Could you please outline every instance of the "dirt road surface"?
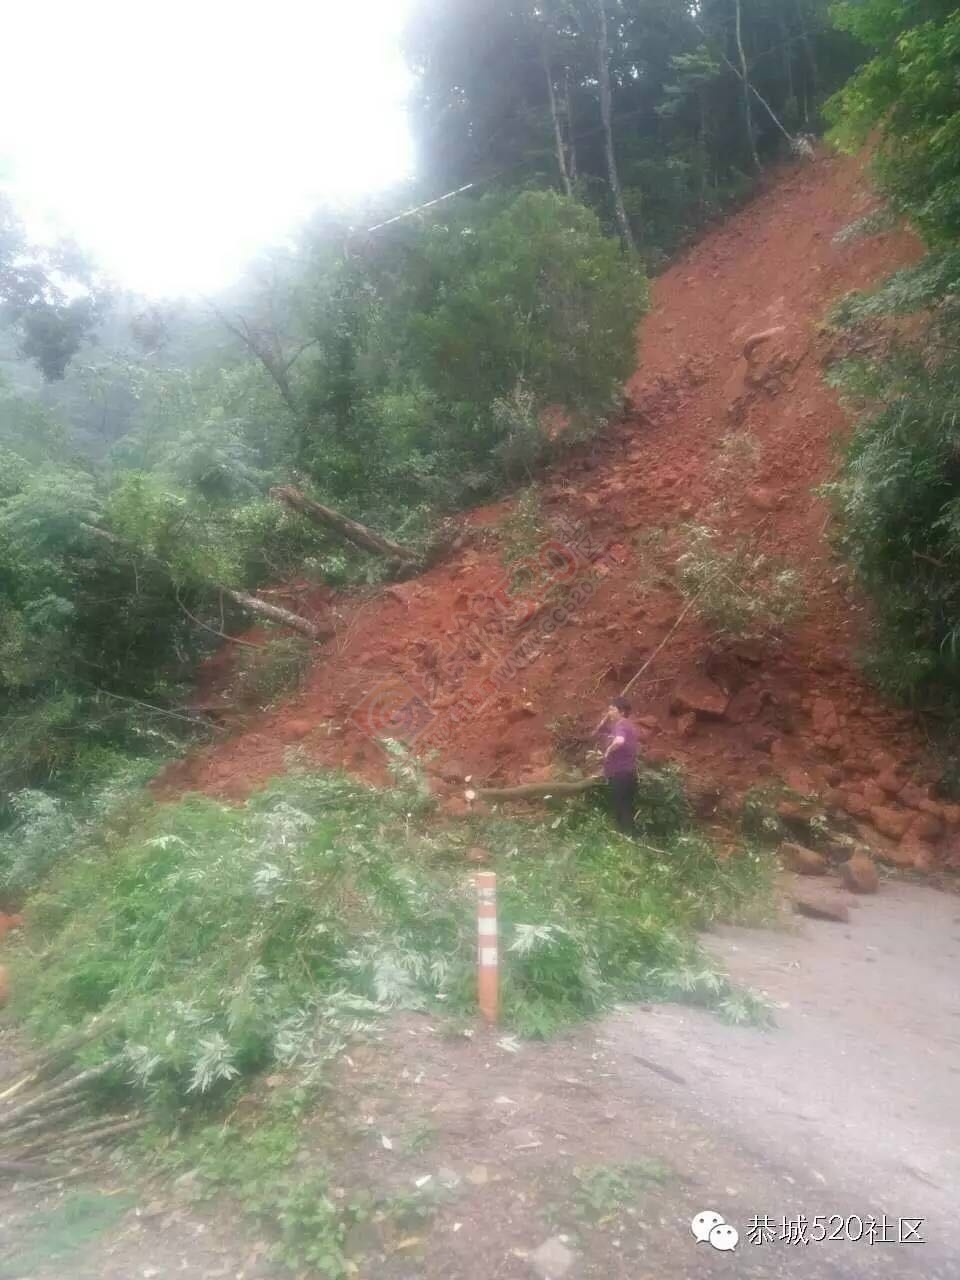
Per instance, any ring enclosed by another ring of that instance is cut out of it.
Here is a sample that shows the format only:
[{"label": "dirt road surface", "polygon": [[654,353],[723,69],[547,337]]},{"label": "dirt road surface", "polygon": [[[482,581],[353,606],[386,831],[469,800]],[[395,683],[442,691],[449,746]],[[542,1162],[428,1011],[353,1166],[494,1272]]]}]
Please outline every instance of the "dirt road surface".
[{"label": "dirt road surface", "polygon": [[[960,952],[960,899],[921,886],[891,881],[852,912],[850,925],[804,921],[794,930],[721,929],[707,941],[737,979],[766,994],[776,1007],[777,1028],[727,1027],[706,1011],[676,1005],[624,1007],[607,1019],[547,1044],[518,1044],[493,1032],[453,1036],[440,1019],[405,1017],[351,1052],[305,1147],[348,1191],[365,1186],[385,1196],[428,1197],[433,1217],[413,1230],[369,1227],[349,1241],[358,1275],[397,1280],[523,1280],[562,1273],[537,1270],[538,1248],[553,1239],[569,1280],[684,1280],[717,1276],[822,1280],[953,1280],[960,1272],[955,1203],[960,1192],[960,1013],[954,976]],[[115,1226],[59,1263],[43,1264],[24,1227],[39,1206],[55,1206],[59,1192],[8,1194],[1,1201],[0,1276],[42,1280],[155,1280],[274,1275],[255,1236],[238,1228],[231,1210],[181,1204],[169,1187],[134,1188],[136,1203]],[[691,1235],[691,1218],[712,1209],[740,1231],[737,1249],[721,1253]],[[918,1220],[923,1243],[897,1243],[902,1219]],[[809,1244],[780,1239],[801,1214]],[[750,1225],[769,1217],[763,1244]]]}]

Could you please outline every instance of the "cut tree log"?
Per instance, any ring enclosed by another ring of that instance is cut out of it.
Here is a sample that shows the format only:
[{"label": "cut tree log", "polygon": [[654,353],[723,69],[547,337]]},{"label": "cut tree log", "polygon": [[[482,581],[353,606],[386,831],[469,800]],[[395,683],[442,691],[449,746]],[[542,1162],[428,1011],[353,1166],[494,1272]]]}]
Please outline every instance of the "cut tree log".
[{"label": "cut tree log", "polygon": [[346,516],[308,497],[293,485],[280,485],[270,490],[271,497],[283,503],[315,523],[332,530],[351,543],[373,554],[406,562],[418,560],[417,553],[379,534]]},{"label": "cut tree log", "polygon": [[540,783],[524,784],[512,787],[470,789],[476,798],[491,801],[501,801],[535,799],[544,799],[550,797],[568,797],[580,794],[590,789],[603,784],[604,778],[599,776],[571,782]]}]

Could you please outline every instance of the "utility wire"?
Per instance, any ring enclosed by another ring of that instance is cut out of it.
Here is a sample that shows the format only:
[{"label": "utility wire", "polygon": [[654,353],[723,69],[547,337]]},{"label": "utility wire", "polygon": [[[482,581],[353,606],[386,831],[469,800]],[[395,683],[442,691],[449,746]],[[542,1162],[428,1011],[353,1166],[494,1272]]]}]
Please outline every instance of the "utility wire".
[{"label": "utility wire", "polygon": [[[439,204],[463,192],[487,184],[515,169],[530,166],[537,157],[554,154],[554,147],[548,146],[528,153],[525,157],[499,169],[484,177],[475,179],[455,189],[425,203],[404,211],[367,229],[365,234],[371,234],[393,224]],[[603,132],[603,124],[575,133],[570,141],[576,142]],[[614,117],[611,123],[617,123],[647,114],[648,108],[644,107]]]},{"label": "utility wire", "polygon": [[370,234],[424,210],[439,204],[474,187],[476,183],[471,181],[454,190],[433,199],[424,204],[405,211],[367,229],[366,234]]}]

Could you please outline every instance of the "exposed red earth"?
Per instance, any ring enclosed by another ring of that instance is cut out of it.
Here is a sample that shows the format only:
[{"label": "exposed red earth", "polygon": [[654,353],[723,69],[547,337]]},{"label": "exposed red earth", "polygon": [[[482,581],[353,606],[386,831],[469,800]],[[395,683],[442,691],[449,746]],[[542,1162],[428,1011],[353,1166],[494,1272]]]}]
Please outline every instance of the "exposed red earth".
[{"label": "exposed red earth", "polygon": [[[905,229],[857,239],[836,236],[876,204],[859,160],[821,156],[772,178],[761,193],[655,281],[624,414],[589,445],[576,447],[542,478],[541,495],[550,535],[565,545],[574,527],[609,554],[592,572],[596,590],[539,646],[540,654],[509,679],[501,664],[523,635],[537,632],[549,608],[520,630],[503,624],[506,609],[515,624],[525,616],[524,602],[505,591],[501,552],[487,531],[511,508],[508,503],[470,513],[461,548],[417,579],[356,596],[290,588],[295,607],[333,621],[338,635],[319,654],[300,692],[274,710],[226,722],[227,735],[169,769],[159,785],[165,795],[194,789],[237,799],[287,767],[292,753],[378,781],[386,777],[384,754],[367,729],[391,732],[385,718],[399,712],[393,733],[421,729],[414,742],[449,810],[461,808],[465,778],[475,786],[544,781],[556,776],[566,747],[585,736],[602,707],[655,654],[654,660],[631,692],[638,714],[647,721],[653,755],[674,760],[716,792],[721,817],[748,788],[779,780],[852,817],[880,857],[906,867],[960,866],[960,808],[931,799],[925,740],[910,714],[891,708],[864,679],[857,663],[869,613],[829,545],[830,507],[815,490],[834,474],[849,420],[823,375],[840,341],[823,323],[833,301],[918,258],[922,247]],[[797,569],[803,613],[775,643],[717,646],[663,570],[679,525],[707,523],[725,540],[746,539]],[[223,650],[201,676],[198,702],[214,704],[230,667],[230,650]],[[666,530],[666,553],[649,550],[653,530]],[[555,578],[568,572],[556,549],[549,560]]]}]

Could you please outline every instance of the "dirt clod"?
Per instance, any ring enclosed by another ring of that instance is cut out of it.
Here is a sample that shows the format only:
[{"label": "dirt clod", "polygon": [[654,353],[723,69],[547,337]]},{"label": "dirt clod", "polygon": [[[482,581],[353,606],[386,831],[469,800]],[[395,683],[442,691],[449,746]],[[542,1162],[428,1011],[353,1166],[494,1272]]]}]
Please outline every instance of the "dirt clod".
[{"label": "dirt clod", "polygon": [[726,713],[730,700],[728,694],[709,678],[699,673],[691,673],[680,680],[674,691],[671,708],[676,714],[693,713],[697,718],[722,719]]},{"label": "dirt clod", "polygon": [[893,840],[899,840],[905,835],[911,824],[911,817],[909,813],[898,811],[886,806],[874,805],[869,812],[869,819],[877,831]]},{"label": "dirt clod", "polygon": [[840,866],[840,876],[846,888],[852,892],[866,894],[871,894],[876,892],[879,886],[879,877],[875,866],[869,855],[859,850],[849,859]]},{"label": "dirt clod", "polygon": [[849,920],[849,907],[837,897],[824,894],[811,894],[804,891],[795,891],[792,897],[793,906],[797,913],[816,919],[845,923]]},{"label": "dirt clod", "polygon": [[802,875],[823,875],[827,873],[829,864],[826,857],[820,853],[793,842],[783,842],[780,847],[779,854],[784,866],[789,870]]}]

